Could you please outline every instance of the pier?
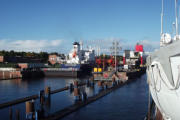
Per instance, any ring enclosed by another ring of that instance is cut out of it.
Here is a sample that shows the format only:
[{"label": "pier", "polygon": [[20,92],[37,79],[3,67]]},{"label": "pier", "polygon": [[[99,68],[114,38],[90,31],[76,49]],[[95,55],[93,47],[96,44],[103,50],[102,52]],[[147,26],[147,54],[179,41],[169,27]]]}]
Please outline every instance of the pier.
[{"label": "pier", "polygon": [[90,97],[85,101],[79,101],[74,104],[63,109],[41,120],[56,120],[61,118],[72,113],[73,112],[85,106],[86,105],[91,103],[101,98],[106,95],[107,95],[113,91],[117,89],[125,84],[127,84],[126,82],[124,83],[120,83],[113,87],[108,88],[91,97]]}]

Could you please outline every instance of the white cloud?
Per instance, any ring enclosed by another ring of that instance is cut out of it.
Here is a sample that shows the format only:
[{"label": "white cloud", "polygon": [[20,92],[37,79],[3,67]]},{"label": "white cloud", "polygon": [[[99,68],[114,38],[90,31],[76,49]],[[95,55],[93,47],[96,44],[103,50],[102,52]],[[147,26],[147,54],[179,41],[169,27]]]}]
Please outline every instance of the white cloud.
[{"label": "white cloud", "polygon": [[[109,38],[99,39],[87,41],[88,44],[95,48],[95,51],[97,47],[100,47],[101,49],[101,53],[105,53],[108,54],[112,53],[110,51],[110,47],[112,47],[112,42],[114,41],[118,41],[119,43],[119,47],[123,48],[121,49],[124,50],[128,49],[129,50],[133,50],[135,49],[135,45],[138,43],[143,45],[144,46],[144,50],[147,52],[155,51],[153,50],[159,48],[159,41],[154,41],[146,39],[141,41],[132,41],[125,39],[121,38],[117,38],[111,37]],[[124,51],[120,51],[122,52]]]},{"label": "white cloud", "polygon": [[3,50],[8,50],[23,51],[29,51],[33,52],[31,51],[37,52],[44,51],[48,51],[48,52],[53,50],[58,49],[59,45],[60,46],[62,42],[62,40],[10,40],[6,39],[8,40],[2,39],[4,40],[0,40],[0,49]]},{"label": "white cloud", "polygon": [[139,43],[143,45],[145,50],[146,51],[150,52],[154,51],[154,50],[159,48],[160,46],[160,42],[158,41],[154,41],[145,39],[145,40],[140,41]]},{"label": "white cloud", "polygon": [[53,40],[53,42],[52,40],[50,44],[55,47],[55,46],[59,46],[60,45],[62,41],[60,40]]}]

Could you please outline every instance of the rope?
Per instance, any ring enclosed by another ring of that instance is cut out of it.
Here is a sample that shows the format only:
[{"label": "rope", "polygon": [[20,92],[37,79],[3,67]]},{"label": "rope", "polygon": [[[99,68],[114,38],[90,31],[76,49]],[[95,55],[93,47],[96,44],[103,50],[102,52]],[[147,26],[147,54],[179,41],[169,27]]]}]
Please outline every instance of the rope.
[{"label": "rope", "polygon": [[166,83],[162,77],[162,75],[159,68],[157,64],[156,65],[158,70],[159,76],[162,81],[166,86],[168,89],[173,90],[177,90],[180,86],[180,67],[178,70],[178,76],[176,85],[172,88],[169,87]]},{"label": "rope", "polygon": [[[159,103],[159,99],[156,91],[155,94],[157,99],[157,103],[158,101],[159,106],[163,112],[164,113],[165,113],[161,106],[160,101]],[[155,90],[156,90],[155,78],[154,80]],[[152,73],[154,79],[154,77],[153,68],[152,69]]]}]

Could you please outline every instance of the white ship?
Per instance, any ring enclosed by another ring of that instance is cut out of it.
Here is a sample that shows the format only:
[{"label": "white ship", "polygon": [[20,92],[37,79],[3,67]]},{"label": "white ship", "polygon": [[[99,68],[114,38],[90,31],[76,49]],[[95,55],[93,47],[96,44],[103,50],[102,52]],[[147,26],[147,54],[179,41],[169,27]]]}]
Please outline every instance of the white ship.
[{"label": "white ship", "polygon": [[[176,22],[176,33],[175,37],[171,38],[171,34],[163,33],[163,0],[162,1],[162,5],[161,24],[161,32],[160,49],[155,51],[150,55],[148,56],[147,61],[147,73],[149,88],[152,98],[156,106],[155,109],[155,114],[157,117],[159,112],[160,113],[163,120],[180,120],[180,42],[178,30],[177,4],[177,0],[175,0]],[[150,119],[152,118],[147,118]]]},{"label": "white ship", "polygon": [[[74,42],[73,44],[73,48],[70,52],[66,57],[66,60],[63,60],[63,62],[66,62],[59,65],[61,66],[58,68],[57,67],[55,68],[49,67],[51,68],[45,68],[41,69],[44,71],[45,76],[52,77],[79,77],[83,76],[88,75],[90,74],[92,69],[95,62],[95,53],[94,49],[91,48],[86,50],[83,50],[82,43]],[[61,59],[60,58],[57,62],[61,63]]]},{"label": "white ship", "polygon": [[83,49],[82,41],[81,43],[75,42],[73,44],[73,48],[69,54],[68,54],[67,58],[66,62],[67,60],[67,64],[82,64],[89,63],[87,64],[91,63],[94,63],[95,61],[95,53],[94,49],[90,48],[86,50]]}]

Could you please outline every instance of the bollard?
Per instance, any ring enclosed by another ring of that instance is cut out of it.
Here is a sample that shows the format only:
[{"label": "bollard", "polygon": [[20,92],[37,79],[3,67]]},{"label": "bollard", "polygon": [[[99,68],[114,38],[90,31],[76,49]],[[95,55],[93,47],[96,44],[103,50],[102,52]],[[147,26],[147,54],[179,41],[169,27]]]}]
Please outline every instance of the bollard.
[{"label": "bollard", "polygon": [[87,95],[85,91],[81,93],[82,102],[83,100],[85,102],[87,99]]},{"label": "bollard", "polygon": [[42,106],[44,102],[44,90],[40,90],[42,91],[39,91],[39,100],[41,101],[39,101]]},{"label": "bollard", "polygon": [[90,86],[93,87],[94,85],[94,79],[93,75],[90,79]]},{"label": "bollard", "polygon": [[109,83],[105,83],[105,89],[108,89],[108,85],[107,84]]},{"label": "bollard", "polygon": [[90,83],[88,79],[86,81],[86,85],[88,88]]},{"label": "bollard", "polygon": [[13,115],[11,106],[9,109],[9,120],[12,120]]},{"label": "bollard", "polygon": [[26,104],[26,119],[31,120],[33,119],[34,111],[34,101],[32,100],[33,101],[28,101],[24,104]]},{"label": "bollard", "polygon": [[35,120],[36,120],[40,119],[44,117],[44,105],[40,105],[38,109],[36,109],[35,114]]},{"label": "bollard", "polygon": [[99,92],[103,90],[104,89],[103,86],[103,82],[102,81],[98,81]]},{"label": "bollard", "polygon": [[50,110],[51,106],[51,97],[49,97],[45,99],[45,104],[44,104],[46,108],[46,110]]},{"label": "bollard", "polygon": [[116,86],[116,84],[115,77],[112,77],[112,87]]},{"label": "bollard", "polygon": [[73,91],[74,87],[72,83],[70,83],[69,87],[71,93]]},{"label": "bollard", "polygon": [[78,81],[76,79],[74,82],[74,88],[78,88]]},{"label": "bollard", "polygon": [[98,81],[98,86],[102,86],[102,81]]},{"label": "bollard", "polygon": [[79,101],[80,100],[79,89],[78,88],[74,88],[74,99],[75,101]]},{"label": "bollard", "polygon": [[45,98],[49,98],[50,96],[50,90],[51,92],[50,87],[45,87]]},{"label": "bollard", "polygon": [[44,115],[43,111],[44,112],[45,96],[44,98],[44,90],[40,90],[42,91],[39,91],[39,103],[40,103],[36,111],[35,112],[35,119],[38,120],[38,119],[43,117]]},{"label": "bollard", "polygon": [[16,110],[16,120],[20,120],[20,114],[19,110]]}]

